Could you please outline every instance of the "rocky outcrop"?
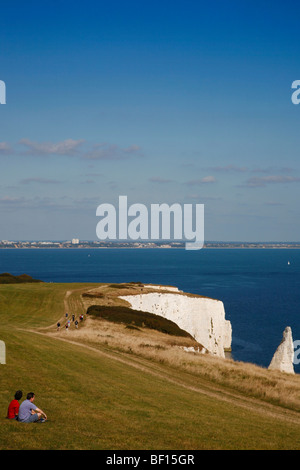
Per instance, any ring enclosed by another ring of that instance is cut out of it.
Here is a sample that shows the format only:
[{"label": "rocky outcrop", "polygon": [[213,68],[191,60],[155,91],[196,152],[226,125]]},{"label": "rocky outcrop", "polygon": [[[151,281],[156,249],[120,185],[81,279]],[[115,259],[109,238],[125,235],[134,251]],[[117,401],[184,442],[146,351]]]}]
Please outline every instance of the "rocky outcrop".
[{"label": "rocky outcrop", "polygon": [[182,292],[177,287],[171,286],[153,285],[146,285],[145,283],[144,288],[158,290],[160,290],[172,292]]},{"label": "rocky outcrop", "polygon": [[274,370],[280,370],[278,371],[294,374],[294,365],[293,367],[294,352],[292,332],[290,327],[286,327],[283,333],[283,337],[281,342],[276,351],[269,366],[269,369]]},{"label": "rocky outcrop", "polygon": [[[164,317],[174,322],[181,328],[189,333],[210,353],[221,357],[225,357],[225,350],[230,350],[231,346],[232,330],[230,321],[226,320],[224,306],[221,301],[198,296],[188,295],[180,291],[176,291],[174,287],[171,292],[157,292],[134,295],[120,296],[130,304],[133,309],[144,311]],[[158,286],[153,286],[154,289]]]},{"label": "rocky outcrop", "polygon": [[198,347],[199,348],[189,347],[183,347],[183,349],[186,353],[187,352],[195,354],[205,354],[207,352],[205,348],[202,348],[202,349]]}]

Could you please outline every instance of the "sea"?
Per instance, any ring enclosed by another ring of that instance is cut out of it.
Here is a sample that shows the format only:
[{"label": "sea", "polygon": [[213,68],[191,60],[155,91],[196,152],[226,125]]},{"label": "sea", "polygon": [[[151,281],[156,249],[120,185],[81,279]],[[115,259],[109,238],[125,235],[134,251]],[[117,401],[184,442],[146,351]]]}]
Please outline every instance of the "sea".
[{"label": "sea", "polygon": [[[136,282],[173,285],[184,291],[202,295],[220,300],[224,303],[226,318],[232,323],[232,358],[237,361],[251,362],[267,368],[280,341],[286,325],[291,327],[295,344],[295,351],[300,348],[300,249],[217,249],[188,250],[176,248],[166,249],[106,248],[108,249],[0,249],[0,272],[7,272],[17,275],[25,273],[46,282],[62,283],[75,282]],[[300,374],[300,364],[294,364],[295,372]],[[297,360],[300,355],[295,354]]]}]

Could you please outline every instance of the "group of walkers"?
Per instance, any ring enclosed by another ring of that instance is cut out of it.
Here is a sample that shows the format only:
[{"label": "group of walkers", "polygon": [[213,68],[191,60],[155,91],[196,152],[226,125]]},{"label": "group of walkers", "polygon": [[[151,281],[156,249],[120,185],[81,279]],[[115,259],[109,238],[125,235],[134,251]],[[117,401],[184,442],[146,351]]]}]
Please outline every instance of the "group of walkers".
[{"label": "group of walkers", "polygon": [[[67,313],[65,313],[66,322],[65,327],[66,331],[67,330],[70,328],[71,324],[71,320],[69,318],[68,320],[69,314]],[[76,330],[78,327],[79,323],[77,319],[75,319],[75,315],[73,313],[72,315],[72,323],[74,323]],[[61,323],[59,321],[57,324],[57,331],[59,331],[61,327]],[[82,313],[79,317],[79,321],[82,322],[84,319],[84,317]]]},{"label": "group of walkers", "polygon": [[33,392],[29,392],[25,400],[20,404],[19,402],[23,396],[23,392],[19,389],[15,394],[14,399],[10,403],[8,408],[7,417],[9,419],[18,420],[16,421],[25,423],[40,422],[44,422],[48,419],[45,413],[33,403],[35,399],[35,395]]}]

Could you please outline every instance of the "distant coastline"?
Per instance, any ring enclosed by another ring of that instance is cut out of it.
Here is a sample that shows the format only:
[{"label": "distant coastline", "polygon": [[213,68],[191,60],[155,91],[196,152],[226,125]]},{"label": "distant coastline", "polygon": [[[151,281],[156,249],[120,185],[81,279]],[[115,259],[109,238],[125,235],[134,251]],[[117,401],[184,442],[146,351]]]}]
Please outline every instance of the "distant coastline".
[{"label": "distant coastline", "polygon": [[[79,241],[77,238],[76,241],[12,241],[4,240],[0,241],[0,249],[78,249],[108,249],[112,248],[127,249],[184,249],[186,245],[182,242],[165,242],[161,241],[157,242],[116,242],[94,241]],[[300,242],[221,242],[205,242],[203,249],[300,249]]]}]

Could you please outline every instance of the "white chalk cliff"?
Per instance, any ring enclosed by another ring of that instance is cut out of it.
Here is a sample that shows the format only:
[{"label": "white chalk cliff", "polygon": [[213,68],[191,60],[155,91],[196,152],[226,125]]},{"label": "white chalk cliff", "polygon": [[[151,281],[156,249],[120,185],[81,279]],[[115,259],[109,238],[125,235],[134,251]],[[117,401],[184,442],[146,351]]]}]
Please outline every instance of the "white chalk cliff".
[{"label": "white chalk cliff", "polygon": [[[230,350],[231,346],[232,330],[230,321],[226,320],[224,306],[221,301],[198,296],[187,295],[173,287],[163,287],[153,286],[153,290],[164,290],[164,292],[157,292],[134,295],[120,296],[130,304],[133,309],[147,312],[159,315],[174,322],[181,328],[189,333],[210,353],[221,357],[225,357],[224,350]],[[147,288],[152,287],[148,285]]]},{"label": "white chalk cliff", "polygon": [[278,371],[294,374],[294,368],[293,364],[294,356],[294,348],[293,343],[292,332],[290,327],[286,327],[283,333],[283,337],[281,342],[276,351],[269,366],[269,369],[274,370],[280,370]]}]

